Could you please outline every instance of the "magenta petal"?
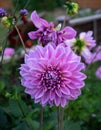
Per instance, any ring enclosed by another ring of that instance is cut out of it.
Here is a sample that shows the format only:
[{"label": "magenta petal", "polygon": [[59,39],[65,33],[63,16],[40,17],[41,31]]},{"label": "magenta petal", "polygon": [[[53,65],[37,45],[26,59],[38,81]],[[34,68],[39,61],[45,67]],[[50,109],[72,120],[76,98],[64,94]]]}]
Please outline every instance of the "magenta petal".
[{"label": "magenta petal", "polygon": [[49,92],[46,92],[41,99],[41,101],[42,105],[46,104],[49,99]]},{"label": "magenta petal", "polygon": [[61,101],[61,106],[64,107],[65,107],[65,106],[67,103],[66,99],[64,98],[62,98]]},{"label": "magenta petal", "polygon": [[55,97],[55,105],[58,106],[59,106],[60,102],[60,98],[56,96]]},{"label": "magenta petal", "polygon": [[33,11],[31,15],[31,19],[33,23],[37,28],[46,27],[48,26],[48,22],[45,20],[39,17],[36,11]]},{"label": "magenta petal", "polygon": [[65,40],[70,39],[71,39],[75,37],[76,35],[76,31],[71,27],[68,26],[66,27],[62,30],[64,34],[63,35],[64,39],[67,39]]},{"label": "magenta petal", "polygon": [[40,89],[36,92],[35,97],[37,99],[43,96],[44,94],[44,90]]},{"label": "magenta petal", "polygon": [[58,89],[55,90],[55,91],[58,97],[61,97],[62,95],[61,91]]},{"label": "magenta petal", "polygon": [[54,91],[50,91],[50,96],[49,94],[50,100],[53,100],[55,98],[55,94]]},{"label": "magenta petal", "polygon": [[61,90],[62,93],[67,95],[71,94],[70,93],[69,87],[68,89],[67,86],[63,85],[60,90]]},{"label": "magenta petal", "polygon": [[28,33],[29,38],[33,40],[38,38],[39,34],[40,36],[39,31],[32,31]]}]

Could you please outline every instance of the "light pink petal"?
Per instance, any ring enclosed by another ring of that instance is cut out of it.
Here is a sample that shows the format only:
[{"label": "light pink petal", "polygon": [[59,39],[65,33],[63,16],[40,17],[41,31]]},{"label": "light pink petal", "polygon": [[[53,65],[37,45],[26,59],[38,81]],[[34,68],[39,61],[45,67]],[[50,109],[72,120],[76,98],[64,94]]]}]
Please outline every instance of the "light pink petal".
[{"label": "light pink petal", "polygon": [[32,31],[28,33],[29,38],[33,40],[36,39],[41,35],[39,31]]},{"label": "light pink petal", "polygon": [[66,27],[62,30],[63,32],[63,36],[65,40],[74,38],[76,35],[76,31],[71,27],[68,26]]},{"label": "light pink petal", "polygon": [[54,91],[50,91],[50,96],[49,94],[50,100],[53,100],[55,97],[55,92]]},{"label": "light pink petal", "polygon": [[68,103],[65,98],[61,98],[61,106],[64,108],[67,104]]},{"label": "light pink petal", "polygon": [[61,99],[57,96],[55,96],[55,100],[54,101],[56,106],[59,106],[60,102]]},{"label": "light pink petal", "polygon": [[37,28],[46,27],[48,26],[48,22],[45,20],[39,17],[36,11],[33,11],[31,15],[31,19],[33,23]]},{"label": "light pink petal", "polygon": [[49,98],[49,92],[47,92],[49,91],[45,92],[43,98],[42,96],[41,101],[42,105],[46,104],[48,102]]},{"label": "light pink petal", "polygon": [[71,95],[75,100],[80,94],[81,96],[81,92],[80,89],[74,89],[76,90],[71,90]]},{"label": "light pink petal", "polygon": [[58,98],[62,96],[62,94],[60,90],[61,89],[56,89],[55,92],[57,94]]},{"label": "light pink petal", "polygon": [[69,95],[70,93],[70,91],[68,87],[64,85],[62,85],[60,89],[60,91],[64,94]]},{"label": "light pink petal", "polygon": [[42,89],[40,89],[36,91],[35,98],[37,99],[43,96],[44,94],[44,90]]}]

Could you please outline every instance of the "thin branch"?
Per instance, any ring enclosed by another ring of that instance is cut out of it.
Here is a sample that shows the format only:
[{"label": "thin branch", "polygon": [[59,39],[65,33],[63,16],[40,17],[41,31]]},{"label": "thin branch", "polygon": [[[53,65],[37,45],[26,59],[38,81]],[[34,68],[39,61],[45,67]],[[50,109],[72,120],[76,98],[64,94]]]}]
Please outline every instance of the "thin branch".
[{"label": "thin branch", "polygon": [[23,47],[25,51],[25,53],[27,53],[25,45],[20,33],[19,30],[16,25],[14,26],[18,34],[21,41]]},{"label": "thin branch", "polygon": [[40,106],[40,126],[39,130],[43,130],[43,108],[44,107]]}]

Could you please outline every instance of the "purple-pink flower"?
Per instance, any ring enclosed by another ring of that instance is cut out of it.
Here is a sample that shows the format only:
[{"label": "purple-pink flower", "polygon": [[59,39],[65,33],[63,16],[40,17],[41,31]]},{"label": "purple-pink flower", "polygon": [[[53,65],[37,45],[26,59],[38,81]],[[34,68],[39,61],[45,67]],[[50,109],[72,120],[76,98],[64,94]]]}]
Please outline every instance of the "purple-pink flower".
[{"label": "purple-pink flower", "polygon": [[50,43],[54,46],[58,46],[57,45],[64,42],[65,40],[74,38],[76,36],[76,32],[73,28],[69,27],[68,26],[61,30],[58,30],[54,28],[54,24],[51,22],[49,23],[45,20],[39,17],[36,11],[33,11],[31,15],[31,20],[35,26],[36,28],[37,26],[38,30],[29,32],[28,34],[30,38],[30,39],[35,40],[33,39],[38,39],[38,43],[43,45],[44,46],[48,44],[49,43]]},{"label": "purple-pink flower", "polygon": [[86,63],[90,64],[98,61],[101,61],[101,46],[97,46],[94,50],[93,54],[92,52],[90,58],[91,59],[87,59],[86,57]]},{"label": "purple-pink flower", "polygon": [[94,47],[96,46],[96,42],[93,37],[92,34],[93,36],[93,32],[91,31],[86,32],[88,33],[84,32],[80,33],[79,38],[84,42],[85,46],[89,48],[90,50]]},{"label": "purple-pink flower", "polygon": [[101,65],[96,71],[96,77],[101,79]]},{"label": "purple-pink flower", "polygon": [[25,92],[30,95],[31,95],[31,98],[35,100],[35,103],[39,103],[43,106],[46,106],[44,105],[49,104],[51,106],[55,105],[57,106],[61,105],[63,107],[68,104],[69,101],[77,99],[77,97],[81,94],[81,90],[80,89],[85,85],[84,83],[84,79],[87,77],[81,72],[80,71],[84,68],[84,64],[80,62],[80,60],[81,58],[74,53],[69,47],[63,47],[62,45],[58,45],[55,49],[51,44],[46,45],[48,46],[42,47],[43,46],[38,46],[34,49],[36,50],[32,50],[29,52],[30,53],[25,55],[25,63],[21,65],[20,70],[21,78],[22,76],[21,81],[22,84],[25,88]]},{"label": "purple-pink flower", "polygon": [[93,32],[91,31],[86,32],[88,33],[84,32],[80,33],[78,38],[70,39],[72,40],[67,40],[65,41],[65,45],[71,47],[75,52],[76,53],[82,56],[83,60],[85,60],[86,63],[89,64],[91,63],[94,55],[91,51],[93,47],[94,48],[96,45],[94,38],[92,36]]},{"label": "purple-pink flower", "polygon": [[24,16],[28,15],[28,10],[26,9],[21,9],[20,11],[20,15]]},{"label": "purple-pink flower", "polygon": [[12,48],[7,47],[6,49],[5,47],[4,53],[4,57],[7,57],[12,56],[15,52],[16,51]]},{"label": "purple-pink flower", "polygon": [[[14,55],[15,51],[13,48],[8,47],[4,49],[3,59],[3,63],[9,62],[11,60],[13,55]],[[0,62],[2,60],[2,56],[0,56]]]},{"label": "purple-pink flower", "polygon": [[2,8],[0,8],[0,18],[1,18],[6,15],[6,11]]}]

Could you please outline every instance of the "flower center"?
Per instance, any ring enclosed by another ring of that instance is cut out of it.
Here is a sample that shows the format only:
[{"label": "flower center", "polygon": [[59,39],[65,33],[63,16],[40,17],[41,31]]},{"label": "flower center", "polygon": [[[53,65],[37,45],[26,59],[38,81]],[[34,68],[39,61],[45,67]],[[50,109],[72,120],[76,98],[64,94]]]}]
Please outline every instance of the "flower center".
[{"label": "flower center", "polygon": [[43,85],[47,87],[49,89],[54,89],[55,87],[59,87],[61,82],[61,75],[59,71],[55,69],[48,69],[43,75],[42,77],[43,81]]},{"label": "flower center", "polygon": [[74,44],[74,50],[76,48],[77,53],[79,53],[83,50],[82,49],[85,45],[84,41],[83,41],[80,39],[76,39],[76,42]]}]

